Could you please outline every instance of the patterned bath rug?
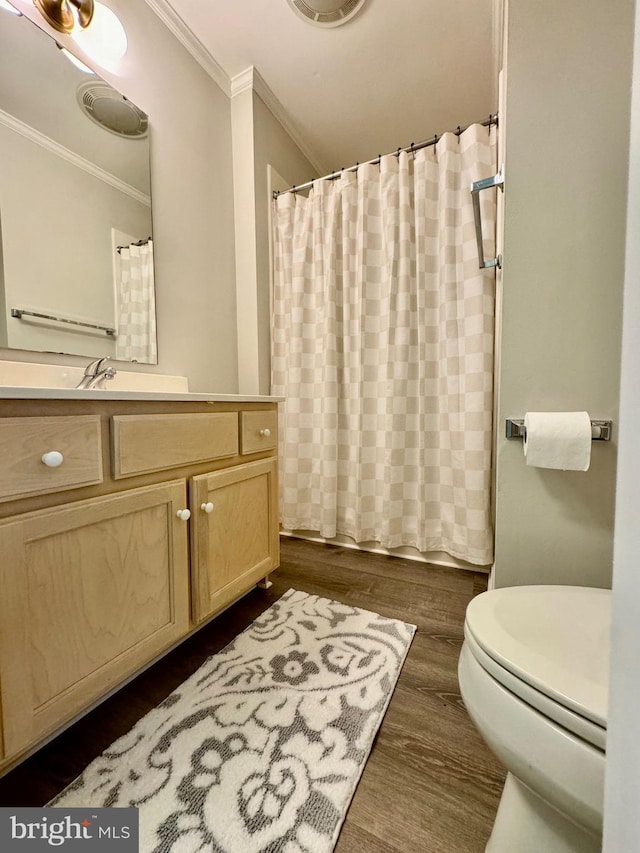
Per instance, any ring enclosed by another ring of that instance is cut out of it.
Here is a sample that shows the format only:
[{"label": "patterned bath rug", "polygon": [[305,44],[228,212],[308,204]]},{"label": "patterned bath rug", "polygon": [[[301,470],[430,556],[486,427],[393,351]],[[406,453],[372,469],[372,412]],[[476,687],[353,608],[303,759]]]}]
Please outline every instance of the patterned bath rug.
[{"label": "patterned bath rug", "polygon": [[99,757],[49,805],[60,807],[138,807],[140,824],[140,853],[330,853],[334,847],[345,815],[392,694],[415,631],[415,626],[300,591],[289,590],[222,651],[209,658],[192,676]]}]

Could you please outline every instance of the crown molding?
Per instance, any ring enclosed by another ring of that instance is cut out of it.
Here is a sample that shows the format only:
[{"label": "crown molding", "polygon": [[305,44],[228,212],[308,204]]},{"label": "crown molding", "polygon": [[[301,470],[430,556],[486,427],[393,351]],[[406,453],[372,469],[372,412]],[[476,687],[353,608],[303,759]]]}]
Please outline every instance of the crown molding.
[{"label": "crown molding", "polygon": [[327,169],[314,155],[287,114],[284,108],[257,70],[252,65],[232,78],[230,78],[174,9],[167,0],[144,0],[147,4],[230,99],[251,88],[256,92],[316,171],[321,174]]},{"label": "crown molding", "polygon": [[229,77],[224,70],[183,20],[166,0],[144,0],[147,4],[165,25],[216,83],[228,97],[231,97],[231,87]]},{"label": "crown molding", "polygon": [[151,197],[107,171],[53,140],[47,136],[0,109],[0,124],[17,133],[40,146],[56,156],[75,166],[146,206],[151,207]]},{"label": "crown molding", "polygon": [[255,67],[251,66],[231,78],[230,85],[232,98],[251,88],[261,99],[312,166],[319,174],[323,174],[326,170],[323,163],[319,161],[289,117],[286,111],[271,89]]},{"label": "crown molding", "polygon": [[250,66],[230,79],[230,95],[232,98],[250,89],[254,89],[254,81],[258,73],[254,67],[255,66]]}]

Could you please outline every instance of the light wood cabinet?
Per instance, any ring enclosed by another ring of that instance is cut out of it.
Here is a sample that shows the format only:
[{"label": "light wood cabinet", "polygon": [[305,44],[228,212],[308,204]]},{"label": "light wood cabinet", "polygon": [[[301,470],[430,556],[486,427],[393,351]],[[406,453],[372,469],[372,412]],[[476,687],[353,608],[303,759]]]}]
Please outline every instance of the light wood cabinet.
[{"label": "light wood cabinet", "polygon": [[194,621],[199,623],[238,597],[243,589],[265,577],[279,561],[279,541],[277,519],[276,459],[268,459],[192,478],[190,486],[192,513],[192,609]]},{"label": "light wood cabinet", "polygon": [[[13,401],[4,403],[0,422],[4,459],[18,461],[0,467],[0,493],[17,495],[16,467],[33,474],[13,503],[0,499],[0,770],[16,763],[28,752],[265,578],[279,565],[275,404],[258,407],[240,403],[210,406],[127,403],[112,401],[102,403]],[[41,455],[64,441],[65,461],[60,467],[59,486],[42,463]]]},{"label": "light wood cabinet", "polygon": [[13,755],[56,728],[147,661],[180,639],[189,630],[187,525],[175,513],[186,504],[184,481],[180,481],[82,502],[49,511],[32,513],[0,526],[4,555],[0,569],[0,674],[5,754]]}]

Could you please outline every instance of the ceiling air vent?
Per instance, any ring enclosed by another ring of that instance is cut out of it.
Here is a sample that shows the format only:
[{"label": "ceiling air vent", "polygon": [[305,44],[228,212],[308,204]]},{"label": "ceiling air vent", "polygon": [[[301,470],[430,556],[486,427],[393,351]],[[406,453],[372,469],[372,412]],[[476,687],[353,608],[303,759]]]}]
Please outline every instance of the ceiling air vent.
[{"label": "ceiling air vent", "polygon": [[131,139],[145,137],[148,133],[148,116],[144,113],[134,104],[106,83],[89,81],[80,85],[77,90],[77,100],[83,112],[93,121],[105,129],[119,136]]},{"label": "ceiling air vent", "polygon": [[345,23],[353,17],[364,4],[365,0],[286,0],[294,11],[308,22],[315,25],[325,27],[335,27]]}]

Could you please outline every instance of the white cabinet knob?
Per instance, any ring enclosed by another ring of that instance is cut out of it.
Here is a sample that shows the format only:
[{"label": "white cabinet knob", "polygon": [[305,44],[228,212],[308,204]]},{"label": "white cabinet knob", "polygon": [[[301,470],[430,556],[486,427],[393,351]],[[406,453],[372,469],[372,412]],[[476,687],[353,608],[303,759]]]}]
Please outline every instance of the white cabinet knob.
[{"label": "white cabinet knob", "polygon": [[64,460],[63,454],[58,451],[50,451],[44,454],[43,454],[41,458],[43,463],[48,467],[53,468],[60,466]]},{"label": "white cabinet knob", "polygon": [[202,510],[208,514],[212,512],[214,508],[214,504],[211,502],[201,503],[201,510]]},{"label": "white cabinet knob", "polygon": [[259,434],[264,437],[270,437],[271,433],[270,429],[269,428],[265,428],[260,430]]},{"label": "white cabinet knob", "polygon": [[189,509],[179,509],[176,514],[177,516],[180,520],[185,521],[189,520],[191,513]]}]

